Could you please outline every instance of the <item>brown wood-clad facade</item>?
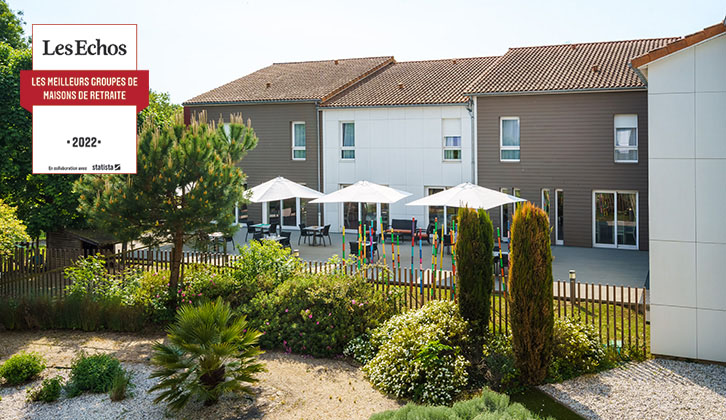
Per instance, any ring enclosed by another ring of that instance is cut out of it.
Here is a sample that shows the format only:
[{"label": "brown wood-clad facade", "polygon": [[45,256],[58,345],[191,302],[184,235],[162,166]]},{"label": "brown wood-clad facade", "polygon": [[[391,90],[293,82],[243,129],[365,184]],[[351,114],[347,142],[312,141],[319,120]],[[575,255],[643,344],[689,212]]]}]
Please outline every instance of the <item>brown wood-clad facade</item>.
[{"label": "brown wood-clad facade", "polygon": [[[217,121],[221,118],[228,124],[231,114],[241,113],[246,122],[248,118],[259,140],[257,147],[246,155],[239,164],[246,176],[248,189],[278,176],[282,176],[316,190],[320,190],[319,180],[323,174],[318,174],[320,153],[318,138],[323,134],[318,132],[317,109],[315,102],[292,103],[279,102],[275,103],[264,103],[217,105],[185,105],[185,114],[187,118],[203,110],[207,112],[208,119]],[[306,154],[305,160],[292,160],[292,138],[293,122],[305,122]],[[300,218],[301,222],[310,225],[318,225],[318,205],[306,204]],[[248,218],[258,223],[263,221],[262,204],[248,203]]]},{"label": "brown wood-clad facade", "polygon": [[[494,189],[508,188],[511,195],[513,188],[519,188],[522,197],[541,206],[542,189],[549,189],[551,198],[551,223],[553,227],[552,240],[554,245],[555,191],[560,188],[564,194],[563,229],[564,245],[587,247],[593,246],[593,191],[634,191],[638,193],[638,242],[640,250],[648,250],[648,140],[647,94],[645,90],[634,91],[524,95],[489,95],[477,96],[477,155],[478,184]],[[614,118],[616,114],[637,114],[638,163],[616,163],[614,157]],[[520,162],[500,162],[500,117],[518,117],[520,126]],[[496,229],[500,224],[500,209],[492,209],[490,213]]]}]

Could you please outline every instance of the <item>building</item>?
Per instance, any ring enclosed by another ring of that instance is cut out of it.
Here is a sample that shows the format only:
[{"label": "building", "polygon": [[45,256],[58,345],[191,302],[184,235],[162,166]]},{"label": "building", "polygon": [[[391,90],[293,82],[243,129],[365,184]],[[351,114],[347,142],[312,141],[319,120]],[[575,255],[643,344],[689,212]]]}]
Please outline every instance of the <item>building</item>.
[{"label": "building", "polygon": [[[210,120],[229,122],[230,114],[241,113],[245,120],[249,119],[259,139],[258,145],[241,162],[241,166],[248,177],[247,184],[252,187],[280,175],[317,190],[322,190],[322,175],[323,169],[320,158],[320,103],[393,62],[393,56],[368,58],[282,63],[277,63],[195,97],[183,103],[186,120],[204,111]],[[251,219],[257,222],[276,222],[286,229],[296,229],[300,223],[316,224],[321,221],[320,209],[314,205],[306,205],[305,200],[292,199],[272,203],[243,205],[238,207],[236,218],[240,223]]]},{"label": "building", "polygon": [[[631,58],[665,45],[674,39],[639,40],[512,48],[474,82],[465,92],[473,97],[477,121],[475,129],[477,142],[476,179],[479,185],[522,197],[543,207],[549,213],[552,226],[552,243],[583,247],[605,247],[648,250],[648,111],[646,85],[628,65]],[[507,236],[514,208],[507,206],[490,212],[495,226],[503,228],[503,235]]]},{"label": "building", "polygon": [[[419,198],[474,179],[475,149],[473,139],[474,112],[469,99],[463,93],[464,89],[489,67],[498,57],[399,62],[390,65],[332,98],[322,103],[323,133],[323,180],[324,192],[328,193],[361,180],[367,180],[412,193],[411,199]],[[440,225],[444,220],[444,209],[406,206],[409,199],[391,204],[359,203],[325,204],[325,219],[333,231],[341,231],[342,227],[358,230],[358,219],[368,222],[381,220],[386,227],[392,218],[405,219],[417,218],[419,227],[425,227],[436,218]]]},{"label": "building", "polygon": [[726,362],[726,280],[726,222],[724,218],[726,178],[726,20],[636,58],[631,62],[648,82],[649,134],[650,144],[649,163],[651,314],[651,341],[653,354]]}]

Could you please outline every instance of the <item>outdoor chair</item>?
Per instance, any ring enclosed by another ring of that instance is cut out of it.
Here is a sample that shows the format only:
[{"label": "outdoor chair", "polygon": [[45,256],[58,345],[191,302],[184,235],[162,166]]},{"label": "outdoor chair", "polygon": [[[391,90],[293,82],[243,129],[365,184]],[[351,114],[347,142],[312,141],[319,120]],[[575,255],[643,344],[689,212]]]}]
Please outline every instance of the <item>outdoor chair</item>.
[{"label": "outdoor chair", "polygon": [[431,239],[433,235],[434,231],[434,224],[430,223],[427,227],[426,231],[418,231],[416,234],[415,238],[416,240],[421,239],[425,239],[430,246],[431,244]]},{"label": "outdoor chair", "polygon": [[327,237],[329,241],[331,246],[332,246],[332,240],[330,236],[329,232],[331,225],[329,224],[323,227],[322,231],[316,232],[315,231],[315,236],[320,238],[324,246],[325,244],[324,238]]},{"label": "outdoor chair", "polygon": [[245,237],[245,242],[247,242],[249,234],[252,233],[254,238],[254,234],[258,233],[258,232],[257,228],[253,227],[252,226],[257,223],[253,222],[255,221],[249,220],[246,222],[247,226],[247,231]]},{"label": "outdoor chair", "polygon": [[282,238],[279,242],[282,246],[287,248],[291,248],[290,239],[292,232],[289,232],[284,231],[280,232],[280,236],[282,236]]},{"label": "outdoor chair", "polygon": [[276,223],[271,223],[268,230],[268,233],[272,235],[272,234],[277,235],[277,230],[278,224]]},{"label": "outdoor chair", "polygon": [[[365,248],[366,254],[365,258],[366,257],[370,263],[373,259],[373,255],[377,256],[378,252],[377,248],[377,244],[374,244],[372,248],[369,244]],[[349,242],[349,248],[350,250],[349,255],[353,255],[357,256],[359,255],[358,242]]]},{"label": "outdoor chair", "polygon": [[261,242],[264,237],[264,234],[260,232],[257,232],[253,234],[253,236],[252,240],[255,241]]},{"label": "outdoor chair", "polygon": [[300,235],[298,239],[298,246],[300,243],[300,239],[304,238],[303,242],[307,244],[307,237],[309,237],[313,236],[310,231],[306,230],[306,224],[300,224],[299,227],[300,231]]}]

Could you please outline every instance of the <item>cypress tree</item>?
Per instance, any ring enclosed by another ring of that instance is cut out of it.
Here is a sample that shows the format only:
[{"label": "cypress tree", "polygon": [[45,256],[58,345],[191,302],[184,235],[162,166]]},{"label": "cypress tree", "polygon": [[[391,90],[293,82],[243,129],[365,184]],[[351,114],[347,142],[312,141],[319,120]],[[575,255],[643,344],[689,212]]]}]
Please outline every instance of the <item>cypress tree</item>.
[{"label": "cypress tree", "polygon": [[554,324],[553,297],[552,258],[550,244],[550,228],[547,213],[530,203],[525,203],[517,209],[512,223],[509,256],[509,285],[510,321],[512,330],[515,364],[520,371],[522,380],[526,384],[535,385],[541,383],[545,378],[552,353],[552,341]]},{"label": "cypress tree", "polygon": [[475,341],[479,341],[485,334],[489,325],[491,298],[493,283],[492,251],[493,247],[492,223],[487,212],[483,210],[476,211],[468,208],[460,208],[458,215],[459,225],[456,246],[456,261],[459,285],[459,309],[461,316],[469,322]]}]

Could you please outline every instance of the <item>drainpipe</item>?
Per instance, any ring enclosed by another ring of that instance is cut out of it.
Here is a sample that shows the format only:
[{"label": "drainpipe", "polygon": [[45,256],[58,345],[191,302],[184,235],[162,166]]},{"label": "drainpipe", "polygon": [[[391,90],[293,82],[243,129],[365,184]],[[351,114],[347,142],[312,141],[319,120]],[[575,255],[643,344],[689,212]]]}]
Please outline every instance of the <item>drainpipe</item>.
[{"label": "drainpipe", "polygon": [[477,163],[478,159],[477,159],[476,116],[476,101],[474,97],[469,97],[469,101],[467,105],[467,111],[469,112],[471,121],[470,126],[471,130],[471,146],[472,156],[471,160],[472,170],[472,183],[476,185],[478,184],[477,175],[478,177]]},{"label": "drainpipe", "polygon": [[[317,172],[317,190],[322,192],[321,184],[322,162],[321,144],[320,125],[320,102],[316,102],[316,123],[317,145],[317,159],[318,163]],[[318,226],[322,225],[322,215],[321,208],[322,204],[317,204]]]}]

